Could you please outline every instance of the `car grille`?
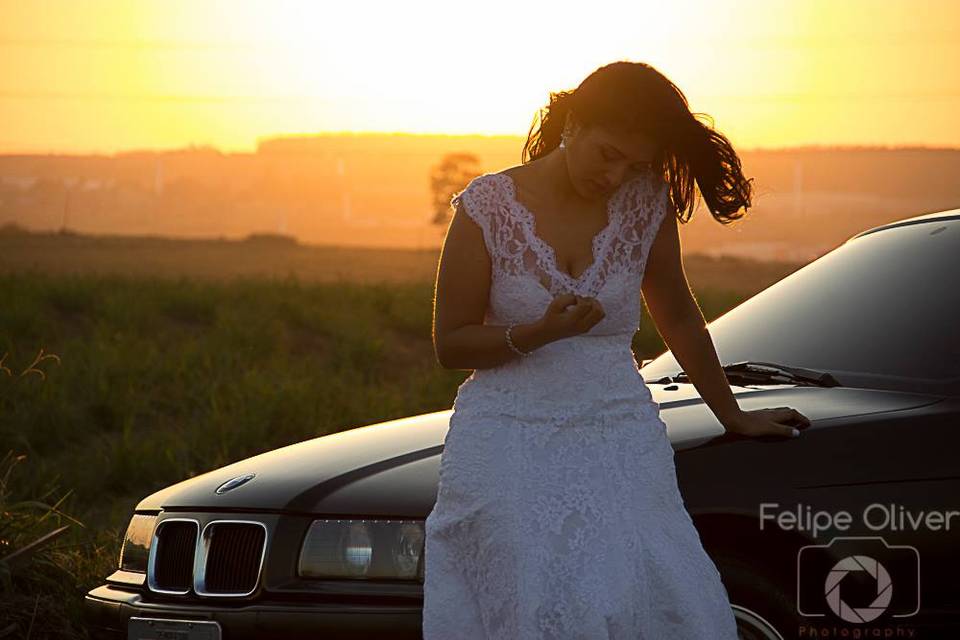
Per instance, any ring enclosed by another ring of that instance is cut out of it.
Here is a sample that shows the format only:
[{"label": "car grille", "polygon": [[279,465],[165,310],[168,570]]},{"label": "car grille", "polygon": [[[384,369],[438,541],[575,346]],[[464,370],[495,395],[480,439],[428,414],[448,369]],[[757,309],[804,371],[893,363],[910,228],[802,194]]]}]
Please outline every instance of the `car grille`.
[{"label": "car grille", "polygon": [[200,596],[242,597],[252,594],[256,589],[265,556],[267,541],[267,524],[254,520],[212,520],[202,527],[199,520],[191,518],[168,518],[158,522],[148,564],[147,583],[153,592],[182,595],[193,593]]},{"label": "car grille", "polygon": [[156,590],[180,593],[186,593],[193,586],[193,564],[198,531],[198,525],[195,521],[179,520],[161,521],[158,527],[156,545],[156,557],[154,565],[154,583]]},{"label": "car grille", "polygon": [[205,568],[203,575],[202,594],[245,595],[254,591],[260,571],[266,535],[265,528],[257,522],[212,522],[204,531],[204,542],[206,547]]}]

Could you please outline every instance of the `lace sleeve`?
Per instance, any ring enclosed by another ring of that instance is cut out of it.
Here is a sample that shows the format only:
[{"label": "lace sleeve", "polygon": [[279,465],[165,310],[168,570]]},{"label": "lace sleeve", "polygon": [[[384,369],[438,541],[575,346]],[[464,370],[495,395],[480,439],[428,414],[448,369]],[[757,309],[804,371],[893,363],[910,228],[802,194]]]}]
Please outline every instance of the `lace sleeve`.
[{"label": "lace sleeve", "polygon": [[483,188],[479,177],[473,179],[465,188],[453,195],[450,201],[451,206],[456,210],[464,213],[479,226],[482,231],[486,248],[491,259],[495,256],[492,224],[490,219],[488,203],[489,197]]}]

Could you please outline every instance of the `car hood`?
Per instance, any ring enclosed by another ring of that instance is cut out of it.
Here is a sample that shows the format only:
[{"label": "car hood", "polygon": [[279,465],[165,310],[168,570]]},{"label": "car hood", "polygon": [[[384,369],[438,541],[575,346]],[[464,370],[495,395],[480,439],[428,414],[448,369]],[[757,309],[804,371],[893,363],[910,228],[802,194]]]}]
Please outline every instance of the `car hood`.
[{"label": "car hood", "polygon": [[[260,454],[174,484],[145,498],[137,506],[137,510],[277,511],[308,514],[426,517],[436,498],[439,462],[452,409],[354,428],[294,444]],[[741,408],[748,410],[767,407],[791,406],[811,419],[814,428],[828,428],[831,420],[872,413],[895,411],[931,404],[941,398],[922,394],[866,389],[781,386],[732,387]],[[723,434],[723,428],[692,385],[647,383],[676,450],[699,446]],[[251,479],[228,491],[217,494],[216,489],[231,479],[254,473]]]}]

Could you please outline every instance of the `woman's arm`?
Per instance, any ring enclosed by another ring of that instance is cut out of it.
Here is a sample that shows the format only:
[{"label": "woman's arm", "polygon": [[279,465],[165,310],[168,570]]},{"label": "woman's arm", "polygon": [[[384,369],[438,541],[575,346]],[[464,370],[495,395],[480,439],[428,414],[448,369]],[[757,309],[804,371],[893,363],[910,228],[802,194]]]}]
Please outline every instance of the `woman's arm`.
[{"label": "woman's arm", "polygon": [[800,429],[810,425],[809,420],[794,409],[786,407],[745,411],[739,407],[724,373],[704,317],[693,295],[683,269],[677,219],[669,210],[661,225],[650,251],[641,288],[644,300],[659,333],[706,403],[727,431],[751,436],[770,435],[796,436],[800,431],[784,423],[796,424]]},{"label": "woman's arm", "polygon": [[682,265],[681,250],[676,216],[668,210],[650,250],[641,289],[645,303],[659,333],[702,397],[721,423],[726,425],[738,417],[742,412],[732,393],[706,325],[706,321],[692,293]]}]

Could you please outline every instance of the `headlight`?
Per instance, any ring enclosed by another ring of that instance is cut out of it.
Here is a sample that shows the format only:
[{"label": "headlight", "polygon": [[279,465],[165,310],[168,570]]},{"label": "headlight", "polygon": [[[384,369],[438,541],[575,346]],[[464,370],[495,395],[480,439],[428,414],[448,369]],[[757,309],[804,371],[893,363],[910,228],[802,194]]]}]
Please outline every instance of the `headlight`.
[{"label": "headlight", "polygon": [[157,515],[134,514],[126,530],[119,557],[119,568],[123,570],[146,573],[150,546]]},{"label": "headlight", "polygon": [[301,549],[298,566],[298,573],[301,577],[316,578],[382,578],[423,579],[424,522],[417,520],[360,520],[318,519],[311,524]]}]

